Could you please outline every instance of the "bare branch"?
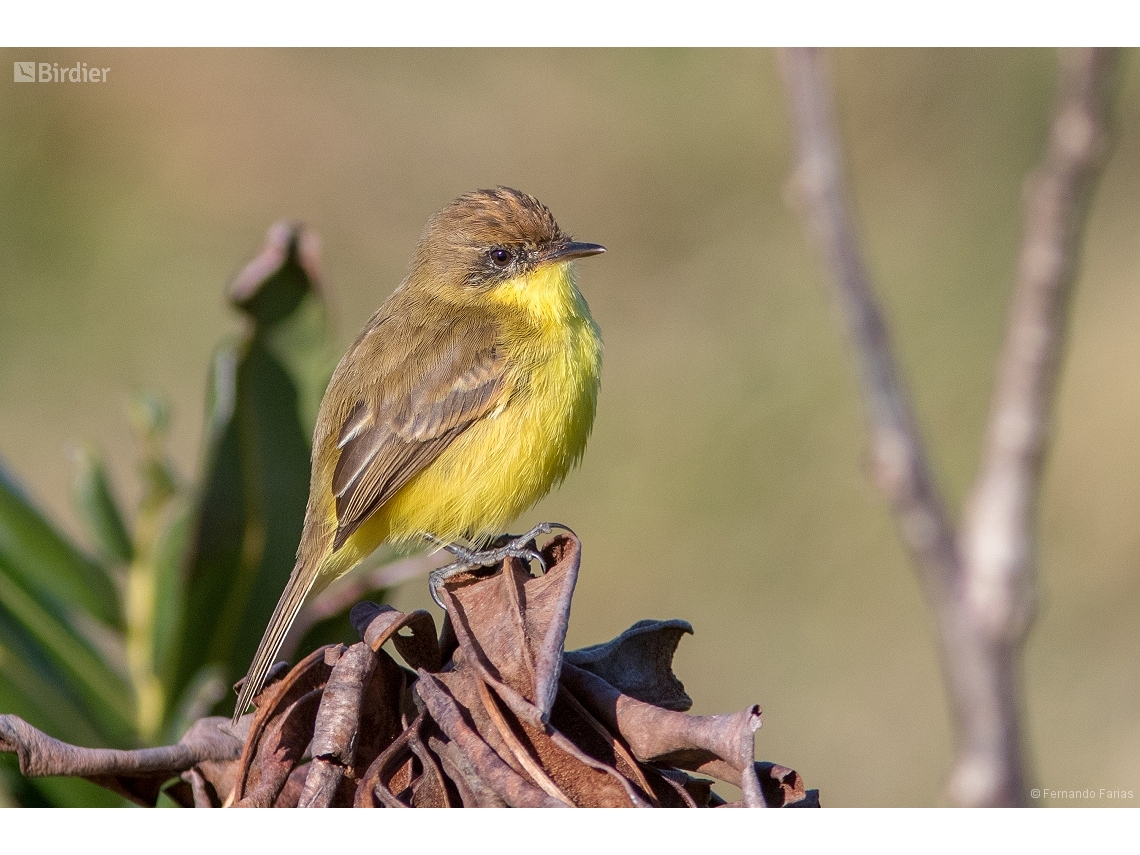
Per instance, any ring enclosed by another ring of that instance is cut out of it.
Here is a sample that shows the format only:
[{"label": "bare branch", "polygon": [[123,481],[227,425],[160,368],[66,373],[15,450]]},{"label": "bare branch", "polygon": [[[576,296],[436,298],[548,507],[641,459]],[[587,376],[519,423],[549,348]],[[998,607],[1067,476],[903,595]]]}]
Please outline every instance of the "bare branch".
[{"label": "bare branch", "polygon": [[961,804],[1024,803],[1028,774],[1020,728],[1020,654],[1036,607],[1036,518],[1044,458],[1047,450],[1058,369],[1064,345],[1070,295],[1076,276],[1079,245],[1094,188],[1107,158],[1111,101],[1117,52],[1109,49],[1085,49],[1062,52],[1058,91],[1044,158],[1029,182],[1023,235],[1005,339],[999,362],[979,473],[965,510],[960,546],[964,575],[959,632],[969,632],[960,642],[972,653],[950,663],[957,685],[956,717],[959,724],[959,757],[950,782],[950,796]]},{"label": "bare branch", "polygon": [[1035,603],[1035,519],[1058,367],[1063,347],[1068,300],[1076,273],[1077,251],[1092,192],[1107,152],[1109,103],[1116,57],[1112,50],[1077,50],[1063,55],[1059,88],[1045,158],[1031,180],[1017,277],[988,425],[981,469],[965,513],[963,535],[958,542],[929,471],[911,410],[893,361],[886,328],[869,283],[846,202],[839,151],[824,67],[818,50],[787,50],[780,57],[797,133],[797,160],[807,221],[831,268],[832,278],[854,346],[871,423],[876,477],[891,500],[938,626],[944,671],[955,727],[958,760],[948,788],[952,800],[963,805],[1025,805],[1028,774],[1020,721],[1020,655]]},{"label": "bare branch", "polygon": [[872,288],[850,214],[826,72],[822,57],[818,49],[792,49],[781,52],[781,68],[791,103],[796,135],[796,167],[806,221],[830,268],[830,281],[853,344],[871,425],[871,451],[876,482],[892,502],[904,540],[931,597],[946,596],[956,586],[957,566],[952,527],[931,473],[903,382],[896,368],[887,327]]},{"label": "bare branch", "polygon": [[56,740],[14,715],[0,715],[0,751],[17,753],[21,772],[28,777],[55,776],[129,775],[136,774],[161,773],[170,776],[205,761],[231,760],[240,755],[241,742],[220,728],[223,718],[201,719],[176,745],[128,751],[104,748],[84,748]]},{"label": "bare branch", "polygon": [[176,745],[128,751],[104,748],[83,748],[52,738],[15,715],[0,715],[0,751],[17,753],[21,773],[28,777],[57,776],[83,777],[145,806],[154,806],[160,790],[169,779],[196,766],[233,762],[241,755],[242,743],[237,736],[220,728],[228,721],[220,717],[199,719]]},{"label": "bare branch", "polygon": [[1034,602],[1033,551],[1037,501],[1049,435],[1058,368],[1064,344],[1069,299],[1076,276],[1079,245],[1095,185],[1106,158],[1110,94],[1115,51],[1087,49],[1063,53],[1057,99],[1043,162],[1028,182],[1024,230],[1006,336],[999,362],[979,473],[964,518],[962,540],[969,598],[991,634],[1023,636],[1028,627]]}]

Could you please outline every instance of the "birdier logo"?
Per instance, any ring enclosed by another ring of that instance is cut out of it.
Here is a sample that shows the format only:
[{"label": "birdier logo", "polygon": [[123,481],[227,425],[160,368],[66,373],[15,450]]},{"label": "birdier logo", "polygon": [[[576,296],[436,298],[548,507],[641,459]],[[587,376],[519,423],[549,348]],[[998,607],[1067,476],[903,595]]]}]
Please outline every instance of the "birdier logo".
[{"label": "birdier logo", "polygon": [[106,83],[111,69],[107,67],[88,67],[87,62],[76,62],[74,66],[61,66],[57,63],[16,61],[13,66],[14,74],[14,82],[69,83]]}]

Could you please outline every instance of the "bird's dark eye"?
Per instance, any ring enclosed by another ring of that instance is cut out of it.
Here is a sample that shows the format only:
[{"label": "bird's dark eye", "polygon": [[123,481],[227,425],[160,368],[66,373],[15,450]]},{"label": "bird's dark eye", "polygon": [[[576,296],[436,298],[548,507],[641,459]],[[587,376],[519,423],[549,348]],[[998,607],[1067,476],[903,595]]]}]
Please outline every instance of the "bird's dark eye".
[{"label": "bird's dark eye", "polygon": [[493,263],[498,267],[502,268],[508,266],[514,257],[512,252],[503,248],[495,248],[490,251],[490,257]]}]

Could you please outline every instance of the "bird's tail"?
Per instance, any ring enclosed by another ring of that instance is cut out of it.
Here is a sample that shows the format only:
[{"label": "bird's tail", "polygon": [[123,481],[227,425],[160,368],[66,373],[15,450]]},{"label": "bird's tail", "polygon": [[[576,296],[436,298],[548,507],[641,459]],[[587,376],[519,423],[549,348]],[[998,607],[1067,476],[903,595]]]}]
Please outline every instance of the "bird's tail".
[{"label": "bird's tail", "polygon": [[298,561],[278,602],[258,647],[240,691],[232,722],[236,724],[261,688],[290,628],[312,588],[317,576],[317,568]]}]

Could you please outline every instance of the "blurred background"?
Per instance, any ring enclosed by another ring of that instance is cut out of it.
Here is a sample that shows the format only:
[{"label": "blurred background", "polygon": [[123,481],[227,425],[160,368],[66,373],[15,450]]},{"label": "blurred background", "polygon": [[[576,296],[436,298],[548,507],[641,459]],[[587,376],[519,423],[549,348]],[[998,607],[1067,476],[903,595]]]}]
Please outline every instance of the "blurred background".
[{"label": "blurred background", "polygon": [[[537,195],[576,238],[606,244],[608,255],[579,264],[579,281],[607,345],[598,418],[582,468],[513,527],[520,531],[545,518],[569,523],[584,541],[583,565],[567,642],[574,647],[607,640],[641,618],[688,618],[697,633],[681,642],[675,666],[700,714],[764,706],[756,756],[797,768],[827,806],[937,805],[952,760],[949,724],[929,617],[885,503],[865,477],[865,421],[843,335],[789,199],[790,132],[773,52],[762,50],[3,50],[0,70],[21,59],[111,68],[105,85],[0,83],[0,459],[33,500],[77,543],[84,537],[69,500],[69,444],[87,440],[104,450],[116,489],[130,507],[141,493],[126,403],[137,390],[152,390],[171,402],[170,454],[187,479],[200,468],[206,377],[217,342],[242,327],[224,292],[278,218],[301,220],[321,236],[335,361],[402,276],[425,219],[461,192],[504,183]],[[844,50],[831,54],[843,132],[866,249],[937,474],[955,513],[973,480],[1019,235],[1022,182],[1042,151],[1057,63],[1051,50]],[[1140,790],[1140,213],[1140,68],[1135,51],[1125,56],[1117,145],[1094,203],[1075,300],[1041,512],[1041,611],[1027,648],[1027,721],[1039,787]],[[397,608],[430,607],[423,578],[395,590]]]}]

